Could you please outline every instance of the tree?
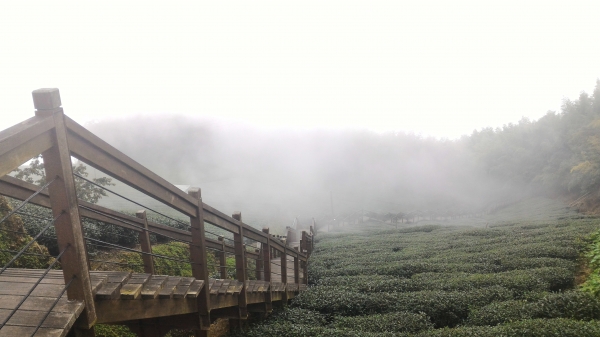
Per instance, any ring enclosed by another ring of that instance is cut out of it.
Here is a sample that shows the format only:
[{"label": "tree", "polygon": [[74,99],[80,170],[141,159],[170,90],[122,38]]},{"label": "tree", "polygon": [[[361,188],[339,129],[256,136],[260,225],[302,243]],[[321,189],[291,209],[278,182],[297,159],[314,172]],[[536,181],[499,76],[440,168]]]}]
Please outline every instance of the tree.
[{"label": "tree", "polygon": [[[102,197],[107,195],[105,190],[98,186],[110,186],[115,184],[112,182],[112,178],[104,177],[90,179],[98,185],[95,185],[89,182],[76,176],[75,179],[75,186],[78,199],[92,203],[97,203]],[[41,156],[38,156],[33,159],[28,167],[15,169],[15,178],[17,178],[33,184],[42,185],[46,183],[45,172]],[[73,174],[87,178],[88,174],[86,166],[79,162],[78,164],[73,166]]]}]

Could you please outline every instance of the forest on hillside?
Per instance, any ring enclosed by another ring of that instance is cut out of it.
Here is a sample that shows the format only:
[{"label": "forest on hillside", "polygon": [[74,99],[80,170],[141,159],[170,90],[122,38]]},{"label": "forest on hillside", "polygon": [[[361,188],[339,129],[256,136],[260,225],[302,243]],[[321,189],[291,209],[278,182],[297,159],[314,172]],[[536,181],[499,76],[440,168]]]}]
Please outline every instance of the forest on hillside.
[{"label": "forest on hillside", "polygon": [[208,203],[218,208],[242,210],[247,214],[258,207],[274,216],[285,218],[298,215],[308,217],[332,214],[330,196],[334,196],[334,213],[352,212],[360,209],[387,212],[423,209],[438,211],[452,210],[474,211],[529,195],[548,195],[578,202],[580,209],[594,211],[600,199],[600,81],[592,94],[582,93],[576,100],[565,100],[560,112],[551,111],[537,121],[525,119],[496,128],[486,127],[456,140],[438,139],[403,133],[378,133],[364,130],[288,129],[262,129],[254,126],[216,120],[178,116],[129,119],[100,121],[87,127],[114,146],[175,184],[200,186]]}]

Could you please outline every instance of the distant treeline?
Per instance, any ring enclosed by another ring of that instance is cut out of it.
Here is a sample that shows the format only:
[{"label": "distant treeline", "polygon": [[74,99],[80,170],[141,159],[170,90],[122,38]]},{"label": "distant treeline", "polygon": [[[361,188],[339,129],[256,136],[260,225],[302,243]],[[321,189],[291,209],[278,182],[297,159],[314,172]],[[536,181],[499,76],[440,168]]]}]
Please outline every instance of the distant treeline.
[{"label": "distant treeline", "polygon": [[545,116],[534,122],[524,118],[517,124],[509,124],[497,129],[488,128],[475,132],[466,139],[477,160],[483,164],[485,170],[492,176],[537,190],[553,194],[574,197],[586,196],[592,207],[599,199],[600,177],[600,81],[598,81],[593,96],[583,92],[577,100],[565,100],[560,113],[548,112]]},{"label": "distant treeline", "polygon": [[180,116],[158,117],[105,121],[87,127],[124,152],[175,184],[202,186],[205,201],[223,210],[239,210],[251,217],[269,215],[272,220],[314,217],[332,214],[331,196],[333,196],[333,213],[340,214],[363,208],[383,213],[418,209],[443,210],[482,209],[519,199],[526,195],[543,193],[575,199],[587,195],[587,201],[597,199],[600,184],[600,86],[593,95],[583,94],[575,101],[565,101],[561,112],[550,112],[538,121],[523,120],[500,128],[486,128],[457,140],[441,140],[403,133],[379,133],[363,130],[336,130],[262,129],[258,127],[215,120]]}]

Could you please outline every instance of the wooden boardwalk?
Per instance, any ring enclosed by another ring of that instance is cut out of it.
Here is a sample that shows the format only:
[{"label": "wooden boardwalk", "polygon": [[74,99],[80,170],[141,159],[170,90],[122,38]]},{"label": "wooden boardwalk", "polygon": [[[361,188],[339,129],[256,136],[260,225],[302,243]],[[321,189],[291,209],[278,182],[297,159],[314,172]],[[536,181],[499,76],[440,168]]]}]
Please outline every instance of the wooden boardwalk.
[{"label": "wooden boardwalk", "polygon": [[[242,326],[252,313],[269,314],[275,302],[285,303],[307,287],[307,263],[313,247],[315,223],[299,233],[288,232],[287,243],[278,236],[269,234],[269,228],[257,229],[243,222],[241,212],[235,212],[230,216],[203,202],[200,187],[191,187],[186,193],[90,132],[64,114],[58,89],[40,89],[33,92],[35,116],[0,132],[0,195],[23,201],[22,205],[2,215],[1,225],[26,203],[50,209],[53,216],[46,219],[48,224],[18,251],[9,251],[14,254],[0,272],[0,336],[66,336],[71,330],[79,336],[94,337],[94,325],[101,323],[126,325],[139,336],[161,337],[174,328],[195,330],[196,335],[208,337],[211,323],[218,318],[230,319],[234,329]],[[171,219],[179,224],[174,226],[154,222],[145,215],[148,207],[131,200],[142,208],[133,216],[81,200],[78,196],[75,181],[95,182],[73,172],[73,157],[172,209],[181,219]],[[98,245],[135,252],[142,255],[144,273],[113,271],[90,271],[87,244]],[[166,241],[189,245],[190,259],[178,261],[190,264],[192,277],[156,275],[155,260],[174,258],[153,253],[150,236],[161,236]],[[49,256],[57,259],[46,270],[26,269],[6,269],[28,252],[28,248],[40,237],[52,232],[56,237],[60,254]],[[86,236],[83,218],[125,229],[139,240],[140,250]],[[12,171],[38,155],[43,157],[45,177],[53,177],[43,187],[9,176]],[[210,253],[216,255],[222,278],[228,277],[226,255],[235,256],[235,280],[209,278]],[[217,239],[206,237],[205,223],[218,227],[224,234]],[[26,233],[22,231],[0,226],[1,230],[21,235]],[[61,270],[52,270],[56,261],[60,261]],[[249,248],[248,241],[257,243]],[[255,266],[251,276],[249,266]]]},{"label": "wooden boardwalk", "polygon": [[[90,275],[98,321],[97,323],[139,324],[140,320],[197,313],[196,299],[204,285],[203,280],[197,280],[192,277],[179,277],[112,271],[91,271]],[[58,300],[64,287],[62,270],[53,270],[47,274],[8,321],[0,330],[0,336],[29,336],[41,325],[35,336],[46,336],[59,337],[66,336],[84,308],[83,301],[69,301],[64,293]],[[32,288],[42,275],[43,270],[21,269],[8,269],[0,277],[0,320],[4,320]],[[287,299],[292,298],[300,291],[306,289],[306,285],[287,284],[254,280],[248,280],[246,286],[248,305],[264,303],[266,294],[270,293],[276,300],[283,298],[283,292]],[[212,310],[238,306],[238,296],[244,287],[243,283],[235,280],[210,279],[209,285]],[[48,316],[48,311],[58,298],[57,304]]]}]

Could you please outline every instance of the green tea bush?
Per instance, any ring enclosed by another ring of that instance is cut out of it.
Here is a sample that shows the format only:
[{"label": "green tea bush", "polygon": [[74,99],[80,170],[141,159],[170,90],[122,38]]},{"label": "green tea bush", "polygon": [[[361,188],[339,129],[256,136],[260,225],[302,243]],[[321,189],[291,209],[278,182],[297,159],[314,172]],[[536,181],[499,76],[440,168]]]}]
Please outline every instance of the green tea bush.
[{"label": "green tea bush", "polygon": [[341,316],[336,317],[333,326],[339,329],[347,329],[355,331],[380,332],[419,332],[417,331],[432,329],[433,325],[425,313],[397,312],[386,314],[378,314],[366,316],[345,317]]},{"label": "green tea bush", "polygon": [[492,327],[484,327],[480,326],[474,327],[462,327],[451,329],[438,329],[415,334],[414,337],[495,337],[499,336],[506,337],[553,337],[557,336],[564,337],[595,337],[600,336],[600,321],[583,321],[560,318],[555,319],[528,319],[509,323]]},{"label": "green tea bush", "polygon": [[[309,263],[309,281],[313,286],[295,298],[288,310],[303,310],[254,326],[249,336],[269,335],[288,336],[367,336],[371,334],[381,336],[596,336],[598,331],[597,316],[600,311],[596,299],[591,295],[569,290],[573,288],[581,251],[590,241],[587,237],[600,220],[587,218],[578,220],[566,219],[554,222],[550,220],[508,223],[487,228],[469,228],[434,226],[403,228],[399,230],[354,228],[345,233],[320,233]],[[305,311],[309,323],[297,316]]]}]

